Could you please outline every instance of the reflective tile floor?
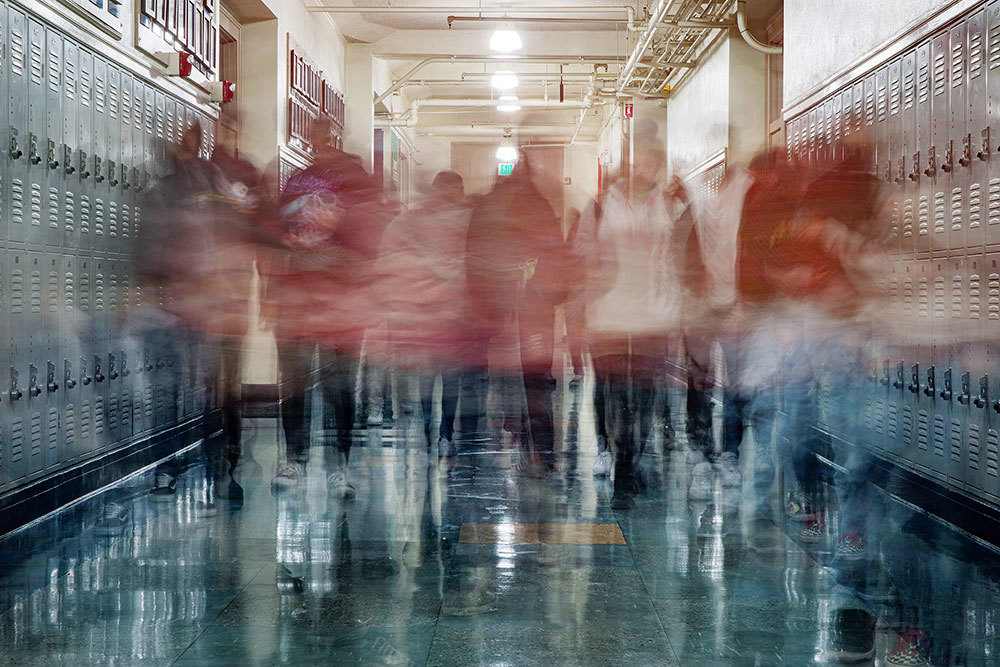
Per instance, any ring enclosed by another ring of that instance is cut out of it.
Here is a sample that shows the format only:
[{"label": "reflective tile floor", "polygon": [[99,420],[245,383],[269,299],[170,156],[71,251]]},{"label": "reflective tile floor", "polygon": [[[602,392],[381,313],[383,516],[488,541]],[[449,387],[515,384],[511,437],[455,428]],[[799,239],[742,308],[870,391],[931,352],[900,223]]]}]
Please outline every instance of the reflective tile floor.
[{"label": "reflective tile floor", "polygon": [[[743,491],[716,489],[710,502],[688,501],[689,466],[682,442],[670,452],[657,440],[642,462],[648,487],[632,509],[612,511],[609,486],[591,476],[595,447],[587,386],[577,393],[561,385],[558,392],[560,472],[542,479],[516,472],[514,447],[492,424],[481,437],[461,443],[455,459],[430,462],[415,428],[377,429],[359,437],[349,469],[358,497],[345,501],[327,494],[324,450],[312,447],[307,484],[277,497],[269,489],[278,456],[274,420],[247,421],[244,458],[237,475],[247,494],[240,510],[220,500],[217,516],[199,519],[195,505],[207,492],[198,449],[186,453],[175,502],[149,503],[150,472],[0,540],[0,664],[232,665],[309,664],[350,665],[798,665],[831,660],[844,635],[874,632],[875,654],[865,664],[999,665],[1000,570],[997,555],[888,497],[871,511],[874,538],[860,567],[839,568],[832,558],[836,535],[801,543],[799,529],[779,512],[780,480],[760,493],[750,481],[756,453],[750,439],[743,446]],[[95,537],[92,525],[106,499],[120,499],[131,509],[129,524],[118,538]],[[928,662],[891,662],[901,637],[921,649]],[[874,620],[864,631],[845,621],[844,610],[865,610]]]}]

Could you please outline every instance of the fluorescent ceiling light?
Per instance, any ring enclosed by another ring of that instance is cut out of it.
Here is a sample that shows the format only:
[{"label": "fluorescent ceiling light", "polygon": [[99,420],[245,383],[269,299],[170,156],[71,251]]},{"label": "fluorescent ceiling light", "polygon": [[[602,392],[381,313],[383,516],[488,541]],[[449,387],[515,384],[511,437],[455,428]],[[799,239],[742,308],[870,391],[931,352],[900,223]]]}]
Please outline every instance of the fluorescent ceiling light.
[{"label": "fluorescent ceiling light", "polygon": [[502,145],[497,149],[496,157],[499,162],[516,162],[518,158],[518,151],[514,146],[506,145]]},{"label": "fluorescent ceiling light", "polygon": [[513,29],[513,25],[509,23],[502,23],[493,34],[490,41],[490,46],[491,50],[502,53],[510,53],[522,49],[522,42],[518,33]]},{"label": "fluorescent ceiling light", "polygon": [[513,112],[520,111],[521,107],[518,103],[518,98],[513,95],[504,95],[499,98],[499,103],[496,108],[499,112]]},{"label": "fluorescent ceiling light", "polygon": [[492,78],[492,86],[499,90],[509,90],[515,88],[518,83],[518,78],[513,72],[504,70],[495,73]]}]

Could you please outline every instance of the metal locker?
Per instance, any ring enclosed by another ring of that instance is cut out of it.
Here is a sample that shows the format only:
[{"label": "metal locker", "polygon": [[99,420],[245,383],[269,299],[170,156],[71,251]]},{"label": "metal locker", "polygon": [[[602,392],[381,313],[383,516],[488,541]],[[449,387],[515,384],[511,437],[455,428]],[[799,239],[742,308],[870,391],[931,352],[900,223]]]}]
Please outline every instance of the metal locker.
[{"label": "metal locker", "polygon": [[162,177],[168,174],[172,166],[168,164],[169,150],[166,144],[166,119],[165,115],[166,105],[166,96],[162,91],[154,90],[155,108],[155,134],[157,151],[155,157],[158,164],[158,174]]},{"label": "metal locker", "polygon": [[[79,391],[78,400],[78,450],[81,456],[87,456],[98,447],[98,442],[96,438],[97,418],[95,414],[95,404],[98,395],[96,391],[98,387],[93,374],[94,338],[96,327],[93,320],[93,277],[94,263],[92,258],[86,255],[78,257],[76,278],[77,315],[79,324],[76,331],[82,334],[77,337],[79,350],[76,358],[77,386]],[[103,417],[101,423],[103,430]]]},{"label": "metal locker", "polygon": [[64,39],[63,62],[62,114],[62,145],[58,147],[59,163],[56,172],[61,178],[63,200],[60,236],[60,245],[68,250],[76,251],[79,240],[78,215],[80,203],[81,183],[78,172],[79,130],[79,48],[71,39]]},{"label": "metal locker", "polygon": [[27,316],[24,320],[28,328],[19,334],[26,339],[27,354],[23,356],[22,366],[25,370],[24,381],[25,386],[23,399],[27,407],[26,442],[28,449],[28,476],[42,471],[46,467],[47,449],[45,422],[47,398],[42,390],[39,366],[47,357],[47,333],[45,329],[44,280],[46,265],[44,253],[37,251],[27,252],[25,271],[27,298]]},{"label": "metal locker", "polygon": [[967,247],[966,227],[968,171],[971,166],[971,142],[966,132],[967,100],[967,24],[963,21],[950,28],[949,59],[950,82],[949,89],[949,108],[950,126],[949,135],[945,142],[943,162],[941,168],[947,175],[946,195],[949,212],[950,229],[949,248],[957,249]]},{"label": "metal locker", "polygon": [[[918,262],[903,263],[900,279],[902,318],[905,328],[900,338],[902,350],[896,361],[893,384],[894,388],[899,389],[901,406],[899,456],[907,467],[915,468],[917,441],[917,414],[918,406],[915,400],[919,390],[919,366],[912,368],[921,357],[922,348],[917,334],[921,331],[918,327],[917,306]],[[927,433],[925,428],[923,445],[927,447]],[[925,315],[923,319],[929,322],[929,315]]]},{"label": "metal locker", "polygon": [[[0,443],[0,492],[5,491],[14,485],[16,475],[12,453],[10,433],[10,421],[12,413],[8,404],[10,396],[3,396],[0,400]],[[0,340],[0,369],[2,369],[4,383],[3,390],[4,394],[8,389],[9,350],[10,346],[8,342],[13,322],[9,300],[9,278],[6,272],[6,252],[0,252],[0,311],[8,315],[6,322],[7,338]],[[18,464],[23,463],[23,456]]]},{"label": "metal locker", "polygon": [[25,231],[27,243],[39,245],[45,243],[46,233],[43,210],[46,206],[46,190],[49,167],[45,160],[45,138],[47,133],[46,98],[45,27],[40,23],[29,17],[28,22],[27,81],[28,135],[26,148],[28,175],[27,181],[28,191],[27,196],[28,214]]},{"label": "metal locker", "polygon": [[108,345],[106,293],[107,271],[107,260],[101,257],[93,257],[90,261],[92,294],[91,329],[92,333],[89,348],[89,361],[91,365],[89,370],[94,382],[92,410],[93,419],[92,423],[95,451],[103,450],[111,441],[108,426],[107,351]]},{"label": "metal locker", "polygon": [[28,302],[27,285],[30,278],[26,253],[22,250],[8,249],[6,255],[6,267],[9,277],[9,315],[7,319],[7,336],[4,342],[7,349],[7,367],[4,372],[7,382],[6,401],[7,405],[9,444],[9,460],[11,480],[15,483],[24,478],[28,471],[30,417],[29,419],[26,382],[30,345],[27,336],[30,306]]},{"label": "metal locker", "polygon": [[[833,116],[833,123],[831,139],[832,141],[832,159],[837,160],[843,156],[843,114],[842,91],[834,94],[832,98]],[[206,146],[209,151],[214,148],[214,131],[207,134]],[[206,122],[207,126],[214,128],[214,122],[210,119],[206,118]],[[207,158],[211,158],[208,154]]]},{"label": "metal locker", "polygon": [[853,110],[852,101],[852,87],[848,86],[839,93],[841,100],[840,104],[841,114],[841,136],[843,141],[847,142],[853,131],[853,119],[852,114]]},{"label": "metal locker", "polygon": [[106,158],[108,197],[106,249],[108,253],[117,254],[120,250],[120,220],[123,192],[121,180],[121,157],[120,74],[117,68],[109,63],[107,71],[107,86],[108,90],[107,105],[108,150]]},{"label": "metal locker", "polygon": [[932,459],[931,454],[935,403],[933,397],[924,396],[924,374],[933,363],[927,360],[933,359],[935,353],[931,331],[933,324],[932,310],[933,274],[933,262],[929,260],[918,260],[912,267],[912,285],[904,285],[904,291],[909,287],[914,301],[913,338],[908,350],[904,371],[906,388],[908,395],[907,402],[911,408],[909,424],[905,420],[906,412],[904,408],[904,457],[917,468],[926,472],[930,467]]},{"label": "metal locker", "polygon": [[888,262],[885,269],[886,308],[888,313],[885,355],[880,363],[881,376],[880,381],[884,392],[886,409],[883,444],[883,450],[890,459],[899,460],[901,453],[901,431],[902,409],[905,398],[905,389],[903,385],[903,362],[906,345],[905,333],[911,329],[903,319],[904,312],[901,296],[903,267],[899,261]]},{"label": "metal locker", "polygon": [[946,251],[950,246],[949,226],[950,220],[948,203],[950,199],[950,181],[948,173],[951,169],[947,147],[950,132],[949,95],[949,40],[947,31],[934,36],[931,42],[931,104],[930,135],[924,172],[927,182],[926,192],[930,198],[931,242],[933,250]]},{"label": "metal locker", "polygon": [[39,398],[44,397],[43,427],[45,431],[43,439],[46,445],[46,469],[56,468],[64,463],[63,431],[62,427],[64,403],[62,381],[58,375],[62,352],[61,347],[62,307],[62,267],[61,254],[55,250],[43,254],[43,326],[38,339],[40,350],[45,349],[45,354],[37,354]]},{"label": "metal locker", "polygon": [[807,160],[810,165],[815,165],[817,161],[817,117],[818,113],[816,107],[808,112],[806,125],[807,139]]},{"label": "metal locker", "polygon": [[987,343],[991,374],[991,407],[986,412],[986,434],[978,454],[970,449],[968,461],[970,485],[994,502],[1000,499],[1000,430],[1000,376],[995,367],[996,361],[1000,356],[1000,310],[1000,252],[986,253],[983,264],[983,277],[985,281],[986,297],[985,314],[983,320],[983,336]]},{"label": "metal locker", "polygon": [[9,65],[7,74],[8,88],[9,143],[10,215],[7,237],[13,242],[22,243],[28,239],[29,214],[26,201],[28,194],[28,155],[29,129],[27,119],[27,60],[28,40],[26,15],[11,6],[8,16],[9,27],[7,48]]},{"label": "metal locker", "polygon": [[872,157],[873,171],[878,179],[885,183],[891,181],[891,168],[888,148],[888,67],[882,67],[875,73],[875,110],[873,138],[874,142],[874,153]]},{"label": "metal locker", "polygon": [[62,398],[63,432],[63,461],[71,461],[77,459],[83,454],[79,438],[80,416],[80,398],[83,389],[80,385],[79,360],[83,349],[78,333],[86,328],[81,326],[77,304],[77,287],[78,283],[77,256],[64,252],[59,258],[61,275],[60,292],[60,347],[61,353],[56,370]]},{"label": "metal locker", "polygon": [[904,54],[900,62],[901,94],[902,101],[899,121],[899,151],[896,158],[898,163],[895,169],[896,174],[892,191],[891,202],[894,212],[900,219],[900,254],[905,258],[916,252],[915,239],[916,235],[914,194],[916,190],[916,184],[913,178],[913,154],[918,151],[916,140],[916,101],[917,97],[916,76],[916,50],[911,50]]},{"label": "metal locker", "polygon": [[109,442],[116,443],[121,440],[121,403],[122,385],[119,365],[118,326],[119,284],[119,261],[113,258],[104,259],[107,290],[105,304],[107,319],[107,335],[105,349],[107,385],[107,424]]},{"label": "metal locker", "polygon": [[45,245],[56,248],[62,247],[62,219],[61,212],[66,179],[63,170],[63,134],[64,124],[62,98],[65,85],[63,55],[64,48],[62,34],[50,28],[46,31],[45,102],[46,124],[45,137],[41,140],[43,153],[42,165],[47,169],[47,181],[45,189],[43,221]]},{"label": "metal locker", "polygon": [[[888,115],[885,124],[885,151],[879,158],[883,172],[883,178],[890,203],[889,247],[888,251],[892,254],[899,254],[902,248],[903,228],[902,212],[898,195],[901,186],[906,179],[900,175],[900,159],[902,151],[902,99],[901,60],[896,60],[889,64],[887,76],[888,84]],[[909,239],[912,240],[912,230]]]},{"label": "metal locker", "polygon": [[[126,254],[131,252],[133,208],[136,198],[137,164],[133,150],[133,134],[132,130],[133,112],[133,78],[123,70],[120,74],[120,104],[120,153],[121,165],[119,178],[122,195],[121,200],[119,238],[119,251]],[[137,136],[141,148],[141,131]]]},{"label": "metal locker", "polygon": [[967,257],[967,337],[970,343],[966,358],[968,365],[975,367],[980,377],[980,409],[972,412],[971,418],[966,421],[963,481],[964,487],[975,495],[982,487],[981,464],[987,433],[991,423],[991,415],[995,414],[992,407],[996,399],[995,387],[990,385],[989,340],[985,337],[986,327],[986,289],[989,284],[989,270],[986,265],[991,261],[996,264],[996,285],[998,301],[997,317],[1000,322],[1000,258],[987,258],[977,253]]},{"label": "metal locker", "polygon": [[[985,221],[989,188],[989,164],[992,142],[987,115],[988,107],[987,82],[985,12],[979,11],[972,15],[967,21],[967,62],[968,80],[966,94],[966,128],[963,140],[963,153],[969,161],[967,180],[968,188],[966,219],[966,247],[976,253],[981,251],[985,242]],[[997,182],[997,195],[1000,196],[1000,182]]]},{"label": "metal locker", "polygon": [[96,252],[103,252],[107,249],[109,205],[111,193],[108,177],[108,164],[111,141],[109,128],[108,103],[108,63],[95,55],[94,59],[93,96],[93,144],[94,148],[93,169],[93,198],[92,249]]},{"label": "metal locker", "polygon": [[946,363],[943,358],[941,365],[943,381],[939,383],[938,394],[946,420],[945,450],[943,470],[950,485],[963,488],[964,472],[963,458],[965,450],[965,437],[967,424],[973,420],[973,409],[978,410],[979,393],[970,387],[970,396],[954,392],[956,377],[960,385],[965,373],[969,373],[970,380],[977,377],[971,351],[968,322],[966,315],[968,304],[967,260],[960,254],[947,259],[945,270],[947,309],[944,325],[937,337],[942,346],[946,345],[950,348]]},{"label": "metal locker", "polygon": [[93,97],[94,75],[94,59],[92,54],[84,48],[79,48],[79,72],[77,121],[79,147],[77,153],[76,173],[79,190],[78,226],[75,235],[77,239],[77,249],[88,251],[94,247],[94,199],[96,182],[93,169],[97,155],[96,144],[94,140],[94,101]]},{"label": "metal locker", "polygon": [[987,114],[985,119],[989,149],[989,157],[986,163],[987,180],[984,186],[986,205],[983,212],[985,217],[984,235],[987,248],[1000,248],[1000,172],[997,168],[997,162],[1000,157],[997,153],[1000,148],[1000,94],[1000,2],[995,1],[990,3],[986,11],[987,35],[987,53],[988,65],[986,73]]},{"label": "metal locker", "polygon": [[201,123],[203,128],[202,157],[207,160],[211,159],[214,152],[215,145],[216,125],[216,121],[212,118],[208,116],[202,116]]},{"label": "metal locker", "polygon": [[[923,349],[920,366],[919,396],[920,408],[917,414],[918,442],[922,436],[923,412],[927,412],[929,423],[929,448],[918,447],[917,464],[926,468],[930,475],[944,479],[945,475],[949,430],[949,414],[946,406],[937,395],[937,384],[938,369],[946,368],[950,365],[951,343],[948,333],[948,279],[950,274],[947,259],[939,258],[930,261],[928,280],[931,324],[922,334],[930,337]],[[918,286],[918,304],[923,290],[923,277],[921,274]]]},{"label": "metal locker", "polygon": [[930,43],[923,43],[916,48],[916,105],[914,115],[915,136],[913,152],[911,158],[911,170],[912,195],[916,225],[915,250],[918,254],[928,253],[932,246],[931,239],[932,235],[931,204],[934,171],[929,169],[931,147],[933,142],[931,130],[931,113],[932,109]]}]

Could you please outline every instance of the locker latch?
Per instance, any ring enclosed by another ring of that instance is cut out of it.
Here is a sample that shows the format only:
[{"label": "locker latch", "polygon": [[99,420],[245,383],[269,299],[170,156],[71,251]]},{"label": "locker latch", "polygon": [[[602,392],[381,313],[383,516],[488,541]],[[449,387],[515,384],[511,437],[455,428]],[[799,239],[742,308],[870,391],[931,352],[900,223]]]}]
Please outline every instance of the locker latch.
[{"label": "locker latch", "polygon": [[99,183],[103,182],[105,178],[102,172],[102,159],[98,156],[94,156],[94,171],[95,181]]},{"label": "locker latch", "polygon": [[162,369],[164,368],[166,364],[165,363],[161,357],[157,357],[156,364],[155,363],[156,369]]},{"label": "locker latch", "polygon": [[904,378],[903,362],[901,361],[896,364],[896,378],[893,383],[894,388],[901,389],[903,388],[903,376]]},{"label": "locker latch", "polygon": [[963,141],[963,152],[962,156],[959,160],[959,164],[964,167],[969,167],[971,163],[971,134],[967,134]]},{"label": "locker latch", "polygon": [[920,159],[920,152],[913,153],[913,158],[912,162],[913,166],[913,171],[909,175],[910,181],[918,181],[920,177],[919,171]]},{"label": "locker latch", "polygon": [[10,387],[9,396],[12,401],[16,401],[21,399],[23,395],[22,391],[18,388],[18,372],[14,366],[10,366]]},{"label": "locker latch", "polygon": [[961,377],[961,393],[957,398],[958,402],[964,405],[968,405],[970,398],[970,376],[969,372],[965,372]]},{"label": "locker latch", "polygon": [[72,163],[72,148],[68,145],[63,144],[63,155],[64,173],[68,175],[75,173],[76,169]]},{"label": "locker latch", "polygon": [[952,385],[952,369],[948,368],[944,374],[944,387],[939,394],[941,398],[947,401],[951,400],[953,396]]},{"label": "locker latch", "polygon": [[926,377],[926,384],[923,391],[924,395],[933,398],[935,395],[935,367],[932,365],[927,368]]},{"label": "locker latch", "polygon": [[33,364],[29,364],[29,381],[28,392],[30,397],[36,397],[40,395],[42,390],[38,383],[38,368]]},{"label": "locker latch", "polygon": [[904,184],[906,179],[905,162],[905,156],[901,156],[898,165],[897,175],[895,179],[895,183],[900,185]]},{"label": "locker latch", "polygon": [[67,389],[73,389],[78,384],[72,377],[72,368],[71,363],[67,358],[64,362],[64,383]]},{"label": "locker latch", "polygon": [[977,154],[977,158],[982,161],[985,161],[989,159],[991,151],[991,132],[990,127],[987,127],[981,131],[982,141],[981,149]]},{"label": "locker latch", "polygon": [[888,387],[889,383],[890,370],[889,369],[890,363],[889,359],[885,359],[883,363],[882,376],[880,382],[883,386]]},{"label": "locker latch", "polygon": [[47,364],[47,379],[46,388],[49,393],[56,392],[60,386],[55,381],[56,366],[53,362],[49,361]]},{"label": "locker latch", "polygon": [[116,369],[116,356],[110,353],[108,355],[108,362],[109,372],[108,377],[112,380],[118,379],[119,375]]},{"label": "locker latch", "polygon": [[131,183],[138,189],[141,189],[141,177],[139,169],[133,166],[132,171],[132,179]]},{"label": "locker latch", "polygon": [[87,167],[87,153],[81,149],[79,153],[80,177],[82,179],[87,179],[92,174]]},{"label": "locker latch", "polygon": [[87,366],[85,357],[80,357],[80,370],[81,380],[84,386],[89,386],[92,381],[92,377],[88,375],[86,370]]},{"label": "locker latch", "polygon": [[108,160],[108,177],[110,186],[114,187],[118,185],[119,181],[117,178],[117,173],[116,164],[114,160]]},{"label": "locker latch", "polygon": [[41,157],[38,153],[38,140],[37,136],[29,132],[29,162],[34,165],[41,163]]},{"label": "locker latch", "polygon": [[105,378],[101,371],[101,359],[99,355],[94,355],[94,378],[97,383],[102,382]]},{"label": "locker latch", "polygon": [[120,164],[120,176],[121,186],[123,190],[127,190],[131,187],[128,178],[128,167],[124,164]]},{"label": "locker latch", "polygon": [[144,349],[144,362],[146,371],[152,371],[154,367],[151,358],[148,348]]},{"label": "locker latch", "polygon": [[952,172],[954,164],[953,151],[953,141],[949,140],[946,145],[943,165],[942,163],[941,168],[946,174]]},{"label": "locker latch", "polygon": [[988,376],[985,375],[980,378],[980,383],[979,394],[975,400],[974,398],[974,403],[977,408],[984,408],[988,401]]},{"label": "locker latch", "polygon": [[914,394],[918,393],[920,387],[919,364],[915,364],[911,366],[911,381],[907,387],[910,392]]},{"label": "locker latch", "polygon": [[128,359],[127,352],[121,350],[120,354],[121,358],[121,373],[122,377],[129,377],[130,373],[128,366]]},{"label": "locker latch", "polygon": [[59,168],[59,162],[56,158],[56,143],[50,139],[47,139],[47,148],[46,159],[48,167],[53,170]]},{"label": "locker latch", "polygon": [[931,177],[935,176],[937,170],[936,163],[936,146],[931,146],[927,164],[928,164],[927,168],[924,171],[924,175]]},{"label": "locker latch", "polygon": [[9,152],[11,159],[16,160],[22,157],[23,153],[18,146],[18,130],[14,127],[10,127]]},{"label": "locker latch", "polygon": [[883,180],[887,184],[891,182],[892,178],[892,167],[891,160],[887,160],[885,166],[885,176]]}]

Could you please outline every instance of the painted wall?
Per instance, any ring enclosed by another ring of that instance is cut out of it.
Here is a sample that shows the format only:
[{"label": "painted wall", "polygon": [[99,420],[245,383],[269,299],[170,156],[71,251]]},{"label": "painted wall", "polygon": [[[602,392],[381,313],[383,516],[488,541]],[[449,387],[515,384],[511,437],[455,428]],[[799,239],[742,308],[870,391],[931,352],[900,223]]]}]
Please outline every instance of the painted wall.
[{"label": "painted wall", "polygon": [[667,131],[668,165],[672,172],[682,173],[690,169],[727,147],[729,135],[731,83],[730,68],[732,38],[722,41],[698,69],[670,98],[667,109],[668,126]]},{"label": "painted wall", "polygon": [[740,37],[732,36],[729,41],[729,100],[728,151],[727,160],[730,165],[745,164],[754,156],[766,148],[767,128],[766,108],[767,56],[751,47]]},{"label": "painted wall", "polygon": [[793,104],[824,82],[885,43],[923,20],[934,11],[951,4],[951,0],[784,0],[784,99],[786,107]]}]

